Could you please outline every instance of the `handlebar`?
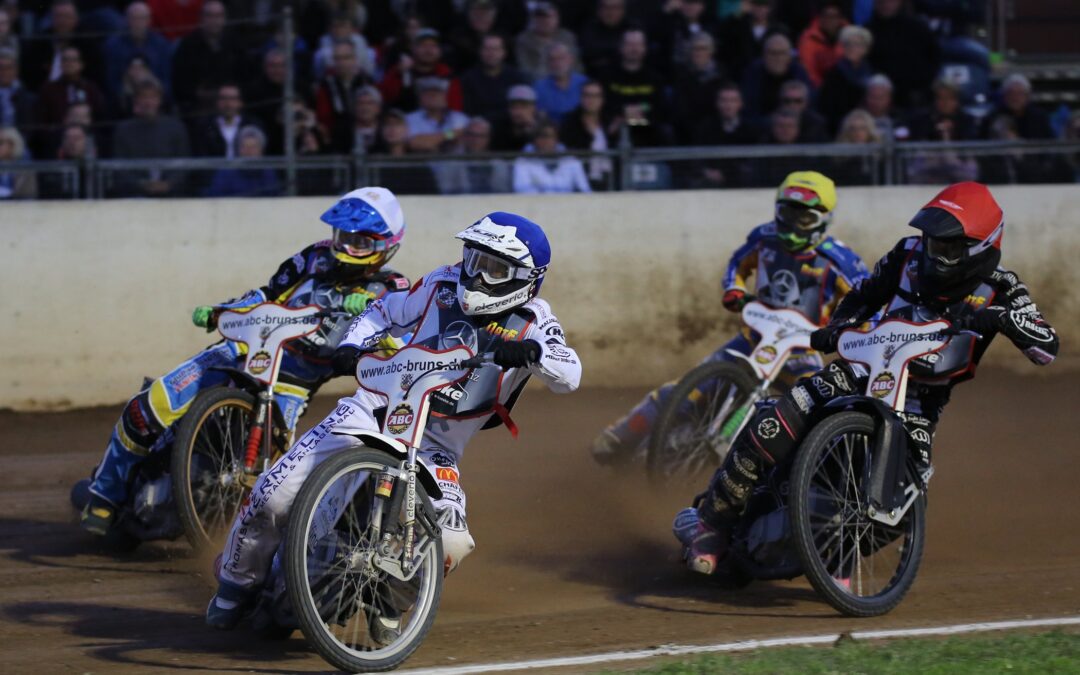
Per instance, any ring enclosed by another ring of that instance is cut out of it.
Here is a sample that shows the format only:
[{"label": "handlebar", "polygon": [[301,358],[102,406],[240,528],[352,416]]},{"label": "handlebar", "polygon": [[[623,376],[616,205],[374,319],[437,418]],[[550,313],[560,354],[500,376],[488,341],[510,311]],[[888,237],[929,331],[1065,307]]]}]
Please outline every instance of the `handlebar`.
[{"label": "handlebar", "polygon": [[494,365],[494,354],[491,352],[486,352],[464,360],[460,362],[460,367],[465,368],[476,368]]},{"label": "handlebar", "polygon": [[941,330],[940,335],[951,336],[955,336],[966,335],[974,337],[979,340],[983,338],[982,334],[976,331],[965,329],[950,328]]}]

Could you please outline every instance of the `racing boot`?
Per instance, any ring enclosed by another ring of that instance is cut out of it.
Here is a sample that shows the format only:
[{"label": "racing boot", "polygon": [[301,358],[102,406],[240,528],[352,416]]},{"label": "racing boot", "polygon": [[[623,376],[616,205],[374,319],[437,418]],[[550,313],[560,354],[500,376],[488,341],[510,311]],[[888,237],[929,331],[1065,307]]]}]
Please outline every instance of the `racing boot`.
[{"label": "racing boot", "polygon": [[257,595],[250,590],[225,581],[220,581],[217,593],[211,600],[207,608],[205,620],[206,625],[221,630],[231,630],[241,621],[252,606]]},{"label": "racing boot", "polygon": [[108,533],[116,518],[116,507],[111,503],[98,495],[92,494],[81,514],[80,522],[83,529],[93,535],[98,536],[104,536]]},{"label": "racing boot", "polygon": [[372,614],[369,618],[369,633],[373,641],[382,648],[390,645],[400,637],[402,618],[400,614],[395,611],[391,610],[381,614]]},{"label": "racing boot", "polygon": [[605,429],[594,440],[590,447],[590,451],[593,458],[599,465],[616,467],[626,464],[632,457],[635,448],[625,443],[610,429]]},{"label": "racing boot", "polygon": [[700,519],[696,508],[688,507],[677,514],[673,524],[673,533],[683,545],[683,554],[687,567],[692,571],[707,575],[713,574],[717,571],[719,563],[726,554],[730,533],[727,527],[713,528]]}]

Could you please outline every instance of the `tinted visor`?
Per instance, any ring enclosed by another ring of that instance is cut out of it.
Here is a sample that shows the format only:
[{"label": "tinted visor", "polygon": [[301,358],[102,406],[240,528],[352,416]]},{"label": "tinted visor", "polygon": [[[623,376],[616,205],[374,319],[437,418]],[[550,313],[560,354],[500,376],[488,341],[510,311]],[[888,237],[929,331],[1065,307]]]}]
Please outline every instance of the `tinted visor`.
[{"label": "tinted visor", "polygon": [[791,202],[778,202],[776,208],[776,222],[783,228],[790,230],[810,232],[822,226],[825,219],[825,214],[815,209]]},{"label": "tinted visor", "polygon": [[469,277],[482,276],[486,283],[495,285],[507,282],[515,278],[515,267],[507,260],[474,248],[465,247],[463,257],[463,269]]},{"label": "tinted visor", "polygon": [[923,245],[928,257],[944,265],[951,266],[959,264],[967,255],[972,242],[964,238],[951,238],[947,239],[925,236]]},{"label": "tinted visor", "polygon": [[355,257],[365,257],[386,249],[386,241],[361,232],[350,232],[334,229],[333,244],[336,249]]}]

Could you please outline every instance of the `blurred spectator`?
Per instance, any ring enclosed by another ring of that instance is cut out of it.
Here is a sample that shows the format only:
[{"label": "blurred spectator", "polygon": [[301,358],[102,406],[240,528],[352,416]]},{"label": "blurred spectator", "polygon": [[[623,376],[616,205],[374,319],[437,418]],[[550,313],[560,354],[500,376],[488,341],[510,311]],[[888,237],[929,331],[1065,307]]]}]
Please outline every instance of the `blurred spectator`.
[{"label": "blurred spectator", "polygon": [[762,52],[762,57],[753,62],[747,69],[742,82],[745,107],[747,114],[752,117],[764,117],[776,110],[780,102],[780,89],[783,83],[789,80],[799,80],[809,85],[809,79],[801,64],[795,59],[790,40],[785,35],[777,33],[765,39]]},{"label": "blurred spectator", "polygon": [[[458,161],[441,163],[435,170],[441,194],[489,194],[510,192],[512,188],[510,164],[503,160],[478,160],[473,162]],[[484,154],[490,152],[491,125],[484,117],[473,117],[465,128],[463,150],[464,155]]]},{"label": "blurred spectator", "polygon": [[331,139],[342,139],[348,137],[355,116],[353,111],[355,92],[360,88],[371,83],[370,78],[360,70],[354,43],[347,40],[343,40],[333,45],[333,69],[319,81],[316,91],[316,115],[324,136]]},{"label": "blurred spectator", "polygon": [[[754,170],[754,186],[770,186],[779,184],[791,171],[802,170],[811,170],[815,168],[810,158],[794,155],[790,156],[762,158],[753,162]],[[793,111],[781,109],[770,115],[768,128],[761,142],[773,145],[793,145],[798,142],[799,130],[799,115]]]},{"label": "blurred spectator", "polygon": [[452,77],[452,72],[448,65],[441,61],[442,55],[438,32],[432,29],[420,29],[412,40],[411,54],[402,54],[398,62],[388,69],[380,86],[386,104],[405,110],[414,110],[418,104],[416,84],[420,79],[433,76],[445,79],[449,82],[448,97],[449,107],[454,110],[462,110],[463,104],[460,80]]},{"label": "blurred spectator", "polygon": [[924,21],[905,12],[903,8],[904,0],[875,0],[874,14],[867,26],[876,40],[869,60],[874,70],[886,74],[894,84],[894,97],[898,105],[910,107],[925,103],[930,84],[940,68],[940,56],[937,42]]},{"label": "blurred spectator", "polygon": [[335,152],[359,154],[367,154],[377,141],[379,134],[379,125],[382,114],[382,96],[376,87],[369,85],[357,90],[354,97],[354,121],[352,137],[348,146],[339,145],[335,147]]},{"label": "blurred spectator", "polygon": [[[843,185],[870,185],[876,183],[876,157],[868,155],[840,157],[834,158],[834,167],[832,175],[836,182]],[[881,137],[872,117],[865,110],[853,110],[844,117],[840,125],[836,141],[845,144],[880,144]]]},{"label": "blurred spectator", "polygon": [[[145,81],[152,81],[161,84],[160,80],[152,73],[146,61],[140,56],[134,56],[127,65],[123,73],[119,90],[110,102],[113,118],[123,119],[131,116],[134,92],[138,84]],[[165,106],[168,107],[168,101],[166,96]]]},{"label": "blurred spectator", "polygon": [[705,0],[683,0],[677,3],[668,3],[668,7],[674,6],[672,11],[665,16],[664,24],[660,30],[661,36],[662,63],[658,64],[664,71],[676,73],[693,68],[700,68],[700,63],[695,63],[692,52],[696,45],[705,44],[694,40],[701,38],[710,38],[710,50],[715,50],[715,41],[719,26],[717,19],[707,12]]},{"label": "blurred spectator", "polygon": [[810,94],[808,85],[804,82],[799,80],[788,80],[781,85],[778,109],[791,111],[800,116],[798,143],[824,143],[831,140],[827,132],[827,125],[825,119],[809,107]]},{"label": "blurred spectator", "polygon": [[629,29],[624,33],[620,49],[620,60],[614,67],[607,70],[598,78],[605,84],[607,104],[616,117],[621,117],[630,130],[631,140],[635,146],[652,146],[665,144],[669,138],[666,126],[665,84],[658,73],[646,65],[647,46],[645,33],[639,29]]},{"label": "blurred spectator", "polygon": [[18,127],[25,128],[34,123],[34,112],[36,105],[36,97],[24,88],[17,77],[18,67],[18,57],[16,52],[0,47],[0,127]]},{"label": "blurred spectator", "polygon": [[[701,121],[696,129],[693,142],[698,145],[716,146],[729,145],[749,145],[756,142],[756,134],[741,116],[743,103],[741,91],[733,82],[722,86],[716,93],[712,114]],[[740,159],[718,159],[704,161],[697,169],[698,175],[691,179],[691,187],[737,187],[746,183],[746,162]]]},{"label": "blurred spectator", "polygon": [[690,39],[689,60],[679,71],[676,76],[672,97],[672,115],[677,143],[689,144],[701,120],[711,115],[715,106],[716,94],[723,80],[723,74],[716,64],[714,57],[715,41],[709,33],[703,31],[697,33]]},{"label": "blurred spectator", "polygon": [[626,18],[625,0],[597,0],[596,16],[587,23],[580,32],[579,39],[585,71],[590,77],[598,77],[600,73],[615,67],[618,63],[620,46],[623,35],[630,26]]},{"label": "blurred spectator", "polygon": [[894,110],[892,94],[893,88],[891,80],[885,74],[876,74],[868,79],[862,107],[869,113],[873,119],[881,137],[887,139],[906,140],[909,136],[909,130]]},{"label": "blurred spectator", "polygon": [[174,54],[172,76],[174,99],[184,115],[212,110],[218,86],[225,82],[238,81],[243,76],[240,46],[226,28],[226,10],[224,4],[218,0],[207,0],[201,8],[199,28],[181,39]]},{"label": "blurred spectator", "polygon": [[[591,192],[582,164],[576,157],[562,156],[564,157],[520,157],[514,161],[513,178],[514,193],[548,193]],[[546,155],[565,151],[565,147],[559,142],[557,125],[549,121],[544,121],[539,126],[533,142],[525,147],[525,152]]]},{"label": "blurred spectator", "polygon": [[352,44],[356,61],[356,68],[358,72],[368,77],[372,77],[375,72],[375,61],[374,54],[365,38],[359,32],[360,28],[353,13],[343,13],[336,16],[331,20],[329,32],[320,38],[318,48],[314,56],[314,75],[317,79],[322,78],[331,70],[337,68],[335,47],[342,42],[347,42]]},{"label": "blurred spectator", "polygon": [[[1076,110],[1071,113],[1066,129],[1065,127],[1064,140],[1071,143],[1076,143],[1080,142],[1080,110]],[[1074,153],[1067,158],[1073,170],[1074,178],[1074,182],[1080,182],[1080,153]]]},{"label": "blurred spectator", "polygon": [[548,65],[547,70],[549,74],[536,82],[534,86],[537,96],[537,106],[548,118],[557,123],[561,122],[563,116],[577,108],[580,104],[582,86],[589,80],[582,74],[574,70],[574,55],[569,47],[562,43],[554,42],[548,48],[547,59]]},{"label": "blurred spectator", "polygon": [[[163,96],[160,86],[151,82],[143,82],[136,91],[133,108],[134,118],[120,122],[116,127],[113,142],[115,158],[124,159],[149,159],[190,157],[190,146],[187,132],[184,126],[177,118],[160,115]],[[182,172],[156,169],[120,172],[116,176],[118,194],[125,196],[146,196],[157,197],[173,195],[181,191],[186,177]]]},{"label": "blurred spectator", "polygon": [[527,78],[520,70],[506,64],[506,39],[497,33],[484,36],[478,64],[461,76],[461,86],[464,102],[464,111],[469,115],[480,115],[492,120],[505,110],[507,93],[512,86],[526,83]]},{"label": "blurred spectator", "polygon": [[[410,194],[437,194],[437,188],[432,171],[425,165],[403,165],[380,166],[377,170],[373,182],[377,184],[392,186],[395,192]],[[409,152],[409,130],[404,113],[395,109],[390,109],[384,115],[381,126],[381,133],[379,141],[372,149],[372,155],[385,155],[390,157],[405,158]]]},{"label": "blurred spectator", "polygon": [[836,0],[827,0],[821,4],[817,15],[809,26],[800,36],[798,42],[799,58],[814,87],[821,87],[827,73],[835,66],[841,55],[840,37],[841,29],[848,24],[841,8],[841,3]]},{"label": "blurred spectator", "polygon": [[73,0],[54,0],[50,9],[51,26],[23,44],[20,54],[20,60],[22,68],[20,79],[23,85],[33,91],[38,91],[43,84],[60,78],[62,74],[62,65],[61,53],[64,48],[71,46],[77,47],[85,63],[84,71],[87,77],[95,80],[100,77],[100,60],[97,41],[76,36],[81,30],[79,23],[79,13]]},{"label": "blurred spectator", "polygon": [[872,68],[866,58],[871,49],[873,38],[868,30],[860,26],[845,26],[840,33],[841,57],[833,68],[826,75],[818,97],[819,107],[826,119],[830,130],[837,130],[845,116],[859,105],[865,96],[867,82],[873,74]]},{"label": "blurred spectator", "polygon": [[0,127],[0,200],[34,199],[37,195],[37,175],[32,171],[12,169],[4,166],[4,162],[13,162],[27,159],[25,143],[19,131],[13,127]]},{"label": "blurred spectator", "polygon": [[146,0],[152,12],[154,26],[169,40],[174,41],[188,35],[198,26],[203,5],[203,0]]},{"label": "blurred spectator", "polygon": [[971,140],[977,137],[977,125],[975,119],[960,108],[960,91],[957,85],[940,77],[933,85],[934,98],[932,108],[912,117],[909,128],[911,141],[941,141],[946,142]]},{"label": "blurred spectator", "polygon": [[[720,61],[726,65],[732,77],[742,79],[750,66],[763,52],[766,40],[774,35],[787,33],[787,28],[776,22],[773,16],[773,0],[747,0],[738,14],[731,16],[721,23],[719,30],[720,46]],[[767,114],[768,110],[761,113]]]},{"label": "blurred spectator", "polygon": [[[1027,140],[1050,139],[1054,137],[1049,117],[1045,111],[1031,102],[1032,87],[1030,81],[1022,74],[1012,74],[1003,81],[1000,90],[1000,102],[991,113],[985,118],[984,137],[1000,139],[1014,133],[1018,138]],[[992,128],[998,118],[1003,116],[1011,118],[1011,123],[1001,127],[996,133]]]},{"label": "blurred spectator", "polygon": [[[224,168],[217,170],[213,176],[207,189],[204,194],[209,197],[238,197],[275,196],[281,193],[281,185],[273,169],[265,168]],[[245,159],[263,157],[266,144],[266,137],[260,129],[254,126],[245,126],[239,130],[237,138],[238,156]]]},{"label": "blurred spectator", "polygon": [[509,90],[507,98],[507,114],[497,118],[493,124],[493,128],[491,145],[495,151],[521,151],[533,138],[542,119],[536,104],[537,97],[534,89],[527,85],[516,85]]},{"label": "blurred spectator", "polygon": [[105,91],[114,101],[120,97],[125,72],[134,57],[140,58],[163,86],[165,91],[171,91],[170,83],[172,47],[162,35],[150,29],[151,19],[151,11],[145,2],[133,2],[125,11],[127,31],[110,36],[104,43],[103,51],[105,66]]},{"label": "blurred spectator", "polygon": [[258,120],[268,139],[265,155],[278,155],[282,153],[284,132],[280,122],[284,91],[284,84],[286,73],[286,54],[281,48],[271,48],[263,55],[261,72],[254,80],[249,82],[243,92],[247,111]]},{"label": "blurred spectator", "polygon": [[[258,126],[256,120],[242,113],[244,105],[240,89],[236,84],[222,84],[218,89],[215,114],[198,120],[192,125],[191,140],[192,148],[196,156],[235,158],[239,152],[239,133],[242,128]],[[265,151],[265,135],[260,152]]]},{"label": "blurred spectator", "polygon": [[914,4],[918,14],[924,18],[932,31],[937,35],[942,52],[943,61],[989,68],[989,49],[971,36],[977,29],[986,27],[987,0],[969,0],[961,2],[954,0],[915,0]]},{"label": "blurred spectator", "polygon": [[20,48],[18,37],[14,32],[11,17],[6,9],[0,7],[0,50],[8,50],[13,53],[17,60]]},{"label": "blurred spectator", "polygon": [[[580,106],[563,119],[560,131],[560,135],[566,147],[581,150],[591,150],[601,152],[615,148],[618,142],[619,121],[612,118],[605,105],[603,85],[596,81],[590,80],[583,85]],[[587,176],[593,190],[606,189],[613,169],[612,160],[607,157],[594,157],[586,160]]]},{"label": "blurred spectator", "polygon": [[468,117],[459,111],[449,109],[447,99],[448,81],[438,77],[426,77],[420,79],[417,84],[420,105],[419,109],[406,115],[408,130],[408,143],[410,151],[423,153],[448,152],[459,145],[459,140],[468,121]]},{"label": "blurred spectator", "polygon": [[39,196],[46,199],[85,198],[89,196],[90,178],[86,167],[81,163],[93,159],[97,156],[96,144],[93,137],[85,126],[78,124],[68,124],[61,130],[61,141],[56,157],[60,160],[77,161],[81,164],[76,169],[78,178],[76,182],[70,181],[70,174],[54,172],[44,172],[40,175]]},{"label": "blurred spectator", "polygon": [[549,47],[556,44],[564,45],[569,49],[576,62],[577,40],[573,33],[559,26],[559,12],[551,2],[536,2],[532,7],[531,18],[528,29],[516,38],[515,52],[517,65],[532,82],[548,76],[548,62],[547,55]]},{"label": "blurred spectator", "polygon": [[[498,6],[493,0],[470,0],[463,19],[448,36],[448,43],[451,49],[450,60],[457,72],[463,72],[475,66],[481,59],[484,39],[495,30]],[[468,96],[466,92],[466,111],[468,104]]]},{"label": "blurred spectator", "polygon": [[90,105],[95,119],[105,118],[105,103],[103,95],[97,85],[83,76],[83,60],[78,48],[69,45],[61,50],[61,75],[58,79],[45,83],[39,91],[35,119],[38,124],[48,127],[59,125],[63,120],[69,106],[75,103],[84,102]]},{"label": "blurred spectator", "polygon": [[[329,140],[323,133],[318,123],[314,112],[300,101],[294,101],[292,113],[294,117],[294,136],[293,140],[297,153],[303,155],[321,154],[328,150]],[[276,122],[283,131],[284,125],[281,112],[279,112]]]}]

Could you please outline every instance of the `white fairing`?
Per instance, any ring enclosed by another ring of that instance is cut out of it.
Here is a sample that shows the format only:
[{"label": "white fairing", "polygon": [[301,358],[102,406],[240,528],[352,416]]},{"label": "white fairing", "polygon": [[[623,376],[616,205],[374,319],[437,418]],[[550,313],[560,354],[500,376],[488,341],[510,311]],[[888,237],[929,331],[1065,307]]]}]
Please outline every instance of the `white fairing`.
[{"label": "white fairing", "polygon": [[262,303],[243,311],[225,311],[217,318],[218,332],[227,340],[247,344],[247,354],[244,366],[244,371],[261,382],[272,384],[277,382],[282,346],[285,342],[311,334],[319,328],[321,320],[315,316],[322,309],[315,305],[298,308],[289,308],[273,303]]},{"label": "white fairing", "polygon": [[463,346],[435,352],[420,346],[406,346],[388,358],[369,354],[358,361],[357,376],[361,387],[387,399],[387,413],[382,432],[389,438],[412,447],[418,447],[426,424],[430,393],[465,378],[471,370],[457,367],[458,363],[473,356],[472,350]]},{"label": "white fairing", "polygon": [[866,395],[879,399],[894,409],[902,409],[902,403],[906,398],[907,366],[910,361],[922,355],[938,351],[947,345],[950,337],[940,333],[952,324],[942,320],[925,323],[914,323],[899,319],[885,320],[869,331],[847,330],[843,332],[838,345],[838,352],[845,360],[865,365],[869,372]]},{"label": "white fairing", "polygon": [[770,382],[783,366],[793,349],[810,349],[810,334],[819,327],[801,313],[792,309],[773,309],[755,300],[746,304],[741,312],[744,323],[761,336],[755,348],[747,358],[748,363],[752,366],[760,379]]}]

